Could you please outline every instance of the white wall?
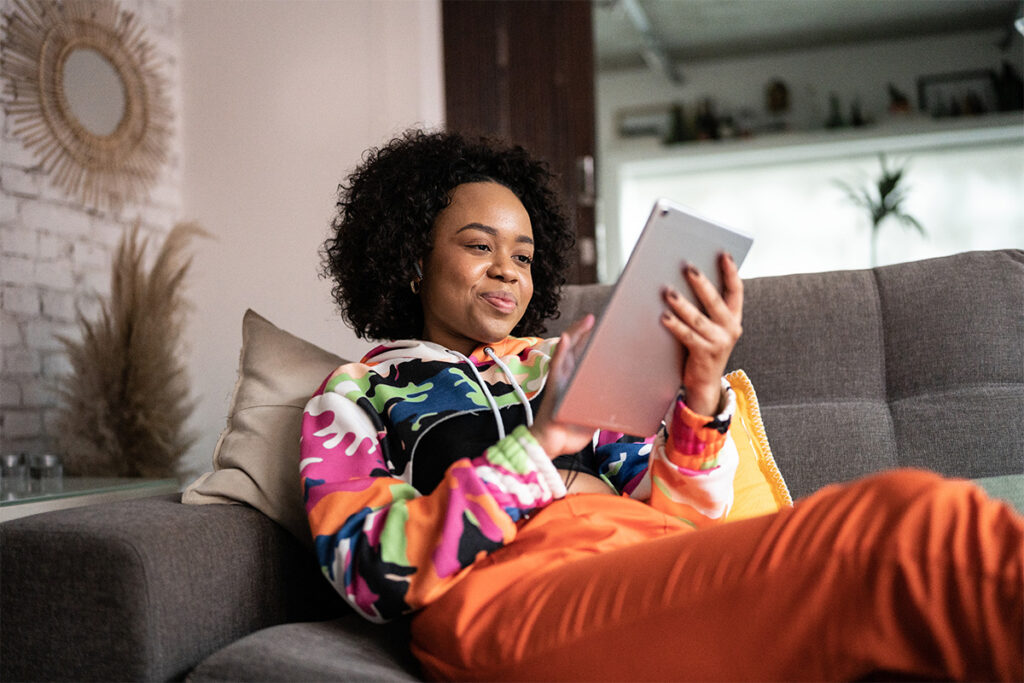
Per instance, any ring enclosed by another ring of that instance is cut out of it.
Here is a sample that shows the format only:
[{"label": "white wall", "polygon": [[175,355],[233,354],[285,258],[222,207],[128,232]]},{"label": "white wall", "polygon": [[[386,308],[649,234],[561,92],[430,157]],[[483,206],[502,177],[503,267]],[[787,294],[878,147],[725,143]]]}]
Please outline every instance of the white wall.
[{"label": "white wall", "polygon": [[195,304],[188,330],[191,378],[198,405],[192,421],[201,438],[186,460],[186,468],[196,473],[209,469],[213,447],[222,428],[236,375],[242,314],[250,307],[279,326],[345,357],[356,358],[367,349],[342,322],[329,296],[330,283],[318,278],[319,246],[327,235],[338,184],[359,160],[364,150],[415,124],[434,128],[443,124],[440,6],[438,0],[183,0],[182,28],[185,140],[184,217],[197,220],[217,238],[200,245],[188,289]]}]

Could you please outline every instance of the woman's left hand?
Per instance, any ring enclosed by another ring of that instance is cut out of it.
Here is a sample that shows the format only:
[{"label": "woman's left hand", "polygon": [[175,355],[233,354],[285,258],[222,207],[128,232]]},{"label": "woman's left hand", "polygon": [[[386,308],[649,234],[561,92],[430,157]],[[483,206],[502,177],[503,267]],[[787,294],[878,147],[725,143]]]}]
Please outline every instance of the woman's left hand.
[{"label": "woman's left hand", "polygon": [[530,431],[541,446],[552,459],[560,455],[575,453],[582,449],[592,440],[594,429],[556,421],[553,416],[553,411],[573,372],[579,355],[585,345],[594,324],[594,315],[588,315],[576,322],[562,334],[552,359],[546,384],[544,397]]},{"label": "woman's left hand", "polygon": [[662,323],[686,350],[681,381],[686,393],[686,403],[691,410],[701,415],[713,415],[717,413],[721,395],[721,378],[732,351],[742,333],[743,284],[734,261],[727,253],[719,257],[719,265],[724,292],[719,293],[711,281],[691,266],[683,268],[684,276],[704,311],[688,301],[675,289],[666,286],[664,296],[668,308],[662,315]]}]

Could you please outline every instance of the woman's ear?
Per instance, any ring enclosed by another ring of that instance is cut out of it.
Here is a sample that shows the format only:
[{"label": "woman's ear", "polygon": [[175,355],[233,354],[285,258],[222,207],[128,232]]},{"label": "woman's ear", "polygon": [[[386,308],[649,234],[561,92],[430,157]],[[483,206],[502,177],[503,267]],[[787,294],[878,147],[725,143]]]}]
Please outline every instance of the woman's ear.
[{"label": "woman's ear", "polygon": [[420,260],[413,264],[416,275],[409,283],[410,289],[413,295],[419,295],[423,278],[423,274]]}]

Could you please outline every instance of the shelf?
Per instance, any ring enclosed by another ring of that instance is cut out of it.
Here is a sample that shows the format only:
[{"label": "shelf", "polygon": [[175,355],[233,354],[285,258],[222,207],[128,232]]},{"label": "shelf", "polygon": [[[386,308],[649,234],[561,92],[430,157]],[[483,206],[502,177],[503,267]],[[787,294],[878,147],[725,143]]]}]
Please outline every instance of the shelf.
[{"label": "shelf", "polygon": [[654,139],[620,141],[607,149],[606,164],[619,167],[619,173],[635,178],[677,173],[827,158],[885,153],[906,153],[915,150],[1024,142],[1024,111],[982,116],[937,120],[924,117],[888,120],[884,123],[860,128],[774,133],[748,138],[713,141],[700,141],[667,146]]}]

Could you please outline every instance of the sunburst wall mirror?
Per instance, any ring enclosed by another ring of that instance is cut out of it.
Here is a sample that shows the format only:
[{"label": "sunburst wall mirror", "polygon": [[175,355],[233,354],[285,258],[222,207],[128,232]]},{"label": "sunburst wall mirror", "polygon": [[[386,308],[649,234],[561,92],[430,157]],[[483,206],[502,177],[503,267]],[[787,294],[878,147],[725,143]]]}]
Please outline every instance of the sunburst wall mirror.
[{"label": "sunburst wall mirror", "polygon": [[53,184],[89,207],[115,209],[143,198],[157,178],[166,159],[172,116],[164,82],[154,65],[156,54],[136,16],[111,0],[14,0],[11,11],[4,15],[2,64],[12,131],[37,158]]}]

